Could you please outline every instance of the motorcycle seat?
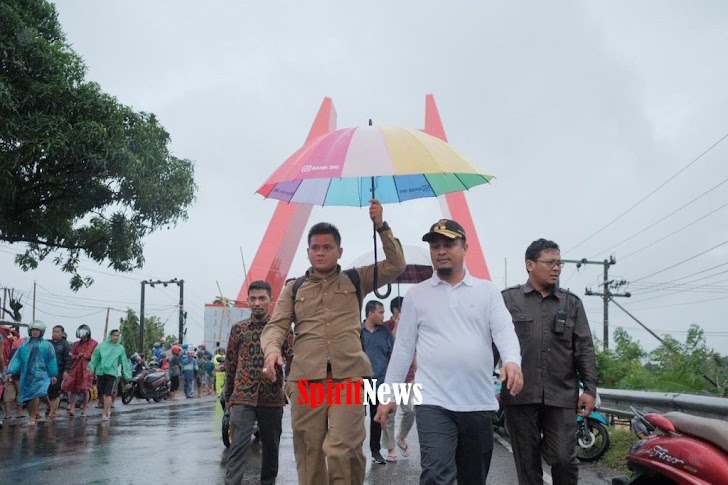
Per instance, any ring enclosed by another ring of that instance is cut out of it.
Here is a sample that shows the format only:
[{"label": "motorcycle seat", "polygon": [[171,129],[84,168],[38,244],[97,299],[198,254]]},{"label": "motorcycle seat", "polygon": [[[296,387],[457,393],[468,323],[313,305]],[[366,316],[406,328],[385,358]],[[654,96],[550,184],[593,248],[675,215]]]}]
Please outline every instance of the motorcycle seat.
[{"label": "motorcycle seat", "polygon": [[156,373],[151,373],[145,376],[144,382],[147,383],[152,383],[156,381],[165,376],[165,372],[154,372]]},{"label": "motorcycle seat", "polygon": [[663,414],[674,426],[680,432],[700,438],[713,444],[728,454],[728,423],[720,420],[700,417],[678,412],[671,412]]}]

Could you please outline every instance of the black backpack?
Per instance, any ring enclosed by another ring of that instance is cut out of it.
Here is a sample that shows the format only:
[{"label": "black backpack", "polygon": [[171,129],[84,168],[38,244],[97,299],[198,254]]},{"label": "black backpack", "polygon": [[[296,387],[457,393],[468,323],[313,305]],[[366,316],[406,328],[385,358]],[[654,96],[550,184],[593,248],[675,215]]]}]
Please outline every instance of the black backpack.
[{"label": "black backpack", "polygon": [[[359,306],[359,311],[361,315],[362,303],[362,299],[359,274],[355,268],[351,268],[343,271],[355,287],[357,299]],[[295,321],[295,303],[297,292],[304,282],[305,282],[306,276],[301,276],[295,280],[292,289],[292,298],[294,302],[294,323]],[[364,341],[363,334],[360,328],[360,338],[363,351],[364,349]]]}]

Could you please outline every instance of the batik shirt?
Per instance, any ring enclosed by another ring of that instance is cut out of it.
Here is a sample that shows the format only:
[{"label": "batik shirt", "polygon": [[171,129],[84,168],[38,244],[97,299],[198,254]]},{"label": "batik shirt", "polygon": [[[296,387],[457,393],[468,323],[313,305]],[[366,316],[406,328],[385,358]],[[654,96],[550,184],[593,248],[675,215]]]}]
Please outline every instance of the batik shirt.
[{"label": "batik shirt", "polygon": [[[270,319],[270,314],[263,322],[256,322],[250,318],[237,323],[232,326],[227,348],[225,363],[226,374],[225,385],[225,398],[228,403],[265,407],[283,407],[286,401],[283,391],[283,380],[282,371],[278,368],[276,381],[272,382],[263,374],[264,362],[264,356],[261,344],[261,332]],[[293,347],[292,342],[292,334],[289,333],[288,340],[283,344],[282,353],[283,359],[287,360]]]}]

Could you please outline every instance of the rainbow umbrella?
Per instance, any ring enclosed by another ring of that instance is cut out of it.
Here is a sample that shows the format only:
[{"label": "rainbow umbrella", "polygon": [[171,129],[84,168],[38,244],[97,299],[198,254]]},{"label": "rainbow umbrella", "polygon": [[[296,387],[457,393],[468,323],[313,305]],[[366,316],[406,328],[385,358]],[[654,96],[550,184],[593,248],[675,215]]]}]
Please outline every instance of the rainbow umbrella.
[{"label": "rainbow umbrella", "polygon": [[[372,197],[383,203],[402,202],[418,198],[435,197],[446,193],[466,190],[478,185],[490,182],[492,175],[476,167],[444,141],[421,131],[397,127],[373,126],[370,119],[369,126],[341,129],[318,137],[307,143],[284,162],[256,192],[265,197],[300,204],[366,207]],[[375,268],[374,279],[377,288],[377,251],[375,242],[374,249]],[[381,295],[375,288],[375,295],[384,299],[392,292],[389,284],[387,292]]]},{"label": "rainbow umbrella", "polygon": [[377,126],[365,126],[338,130],[321,136],[307,143],[284,162],[256,192],[266,197],[289,202],[306,204],[362,207],[368,205],[374,188],[377,199],[383,203],[402,202],[413,199],[438,196],[446,193],[466,190],[478,185],[487,183],[494,177],[475,166],[445,142],[421,131],[397,127]]}]

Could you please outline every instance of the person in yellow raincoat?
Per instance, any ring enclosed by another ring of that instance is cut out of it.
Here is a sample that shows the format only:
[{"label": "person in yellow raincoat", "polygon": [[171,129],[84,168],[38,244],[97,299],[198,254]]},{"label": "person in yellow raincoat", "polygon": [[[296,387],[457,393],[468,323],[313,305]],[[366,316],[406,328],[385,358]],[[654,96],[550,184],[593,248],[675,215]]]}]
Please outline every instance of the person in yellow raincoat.
[{"label": "person in yellow raincoat", "polygon": [[225,359],[225,351],[222,347],[218,347],[216,354],[213,359],[215,366],[215,391],[218,396],[221,396],[224,389],[225,377],[225,369],[224,365]]}]

